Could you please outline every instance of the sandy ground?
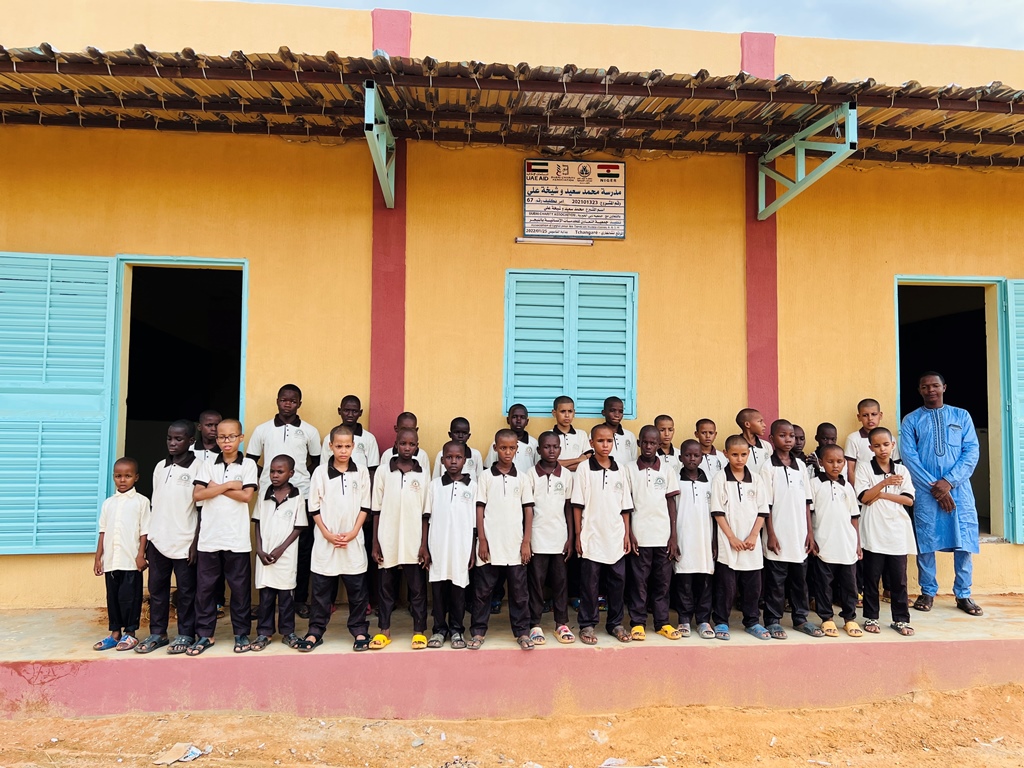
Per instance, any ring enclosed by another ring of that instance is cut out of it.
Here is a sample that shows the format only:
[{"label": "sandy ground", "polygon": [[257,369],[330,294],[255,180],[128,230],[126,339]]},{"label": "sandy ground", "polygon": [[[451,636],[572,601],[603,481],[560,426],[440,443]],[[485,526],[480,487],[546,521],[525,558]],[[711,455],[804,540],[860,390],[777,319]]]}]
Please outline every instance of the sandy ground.
[{"label": "sandy ground", "polygon": [[414,766],[421,768],[504,766],[592,768],[614,757],[624,766],[669,765],[750,766],[983,766],[995,768],[1024,766],[1024,685],[1011,685],[945,693],[917,693],[864,706],[829,709],[786,710],[698,707],[629,709],[626,696],[617,701],[622,712],[598,717],[571,716],[521,720],[407,721],[322,720],[275,715],[235,714],[176,714],[80,719],[44,718],[0,721],[0,766],[142,766],[176,742],[191,742],[213,750],[195,761],[195,766]]}]

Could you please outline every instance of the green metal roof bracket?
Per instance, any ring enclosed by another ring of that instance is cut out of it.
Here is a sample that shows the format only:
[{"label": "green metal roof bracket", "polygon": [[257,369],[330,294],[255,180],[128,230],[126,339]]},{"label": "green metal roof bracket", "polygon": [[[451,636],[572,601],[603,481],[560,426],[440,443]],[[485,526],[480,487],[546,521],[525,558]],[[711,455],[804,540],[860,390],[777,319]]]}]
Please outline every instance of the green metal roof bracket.
[{"label": "green metal roof bracket", "polygon": [[364,107],[364,130],[379,183],[387,208],[395,208],[395,162],[396,142],[374,80],[365,80],[364,85],[365,102]]},{"label": "green metal roof bracket", "polygon": [[[857,148],[857,110],[855,104],[846,103],[760,157],[758,165],[758,220],[765,220],[790,201],[855,152]],[[795,179],[781,173],[772,166],[775,160],[788,153],[792,153],[795,161]],[[766,205],[766,178],[771,178],[785,189],[774,201]],[[828,157],[808,173],[806,167],[806,154],[808,150]],[[811,137],[831,128],[837,141],[812,141]],[[840,122],[844,128],[840,132]]]}]

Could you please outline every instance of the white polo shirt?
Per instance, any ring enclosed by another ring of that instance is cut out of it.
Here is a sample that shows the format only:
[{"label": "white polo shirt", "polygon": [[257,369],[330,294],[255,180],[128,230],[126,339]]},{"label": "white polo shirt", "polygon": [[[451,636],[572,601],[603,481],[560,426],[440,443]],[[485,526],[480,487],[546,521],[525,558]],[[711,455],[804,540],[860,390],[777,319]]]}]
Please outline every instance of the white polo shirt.
[{"label": "white polo shirt", "polygon": [[[527,434],[527,441],[519,440],[517,443],[517,450],[513,460],[514,465],[520,473],[526,473],[535,465],[539,458],[537,440],[532,436]],[[492,444],[484,460],[484,468],[489,470],[497,461],[497,454],[492,442]]]},{"label": "white polo shirt", "polygon": [[[774,452],[773,447],[770,442],[754,436],[755,444],[748,444],[749,450],[749,455],[746,467],[750,468],[752,472],[757,473],[763,465]],[[727,459],[725,463],[727,465]]]},{"label": "white polo shirt", "polygon": [[387,465],[380,467],[374,476],[371,506],[373,514],[379,515],[378,528],[378,539],[383,557],[383,568],[389,568],[405,564],[417,564],[422,536],[422,526],[430,480],[428,470],[418,461],[414,460],[414,468],[406,473],[397,468],[398,456],[389,459]]},{"label": "white polo shirt", "polygon": [[676,473],[667,462],[661,461],[656,455],[653,464],[647,465],[641,457],[625,466],[634,508],[631,519],[631,529],[639,547],[667,547],[671,533],[667,502],[668,498],[678,496],[680,492]]},{"label": "white polo shirt", "polygon": [[709,483],[722,471],[728,466],[728,460],[724,453],[716,451],[709,453],[702,453],[700,468],[704,471]]},{"label": "white polo shirt", "polygon": [[577,430],[570,425],[568,432],[562,432],[556,424],[552,430],[559,439],[560,445],[560,449],[559,460],[572,460],[578,458],[591,449],[589,435],[583,431]]},{"label": "white polo shirt", "polygon": [[[289,494],[280,504],[274,495],[274,488],[270,486],[254,509],[252,519],[259,523],[260,538],[263,551],[269,554],[289,537],[296,527],[303,527],[307,525],[306,504],[301,494],[295,486],[291,486]],[[267,587],[282,590],[295,589],[298,559],[298,540],[296,539],[285,550],[276,562],[265,566],[257,556],[255,567],[255,587],[259,589]]]},{"label": "white polo shirt", "polygon": [[767,548],[767,532],[762,535],[764,557],[769,560],[792,563],[803,563],[806,559],[805,543],[808,531],[807,524],[807,506],[811,501],[806,465],[798,459],[791,457],[792,465],[788,467],[782,464],[777,455],[773,453],[761,468],[760,475],[764,483],[770,509],[771,522],[780,546],[780,553],[776,554]]},{"label": "white polo shirt", "polygon": [[681,470],[681,464],[679,451],[674,446],[670,446],[669,451],[665,452],[661,447],[658,448],[657,455],[661,461],[667,464],[676,476]]},{"label": "white polo shirt", "polygon": [[[412,458],[418,463],[423,471],[428,477],[428,483],[429,485],[430,466],[427,454],[421,447]],[[386,470],[390,465],[391,460],[398,457],[397,447],[392,447],[385,450],[380,459],[380,463]]]},{"label": "white polo shirt", "polygon": [[622,515],[633,510],[633,503],[626,474],[613,459],[608,470],[601,466],[596,456],[592,456],[576,469],[572,494],[572,507],[582,509],[582,519],[580,535],[583,557],[594,562],[611,565],[616,563],[624,557],[625,523]]},{"label": "white polo shirt", "polygon": [[[870,443],[868,434],[862,429],[850,433],[846,439],[844,446],[844,453],[847,460],[852,460],[858,463],[866,463],[875,458],[874,454],[870,448]],[[891,455],[891,460],[900,461],[900,456],[897,443],[894,437],[893,443],[894,443]]]},{"label": "white polo shirt", "polygon": [[550,473],[543,473],[539,463],[526,474],[530,481],[534,505],[533,520],[531,532],[531,549],[534,554],[560,555],[565,549],[568,539],[568,529],[565,515],[567,502],[571,500],[574,476],[573,472],[559,465]]},{"label": "white polo shirt", "polygon": [[246,444],[246,453],[249,458],[263,457],[263,469],[259,479],[259,493],[262,498],[270,486],[269,471],[272,460],[279,455],[288,455],[295,461],[294,474],[290,481],[292,485],[298,489],[304,498],[308,496],[310,475],[307,466],[307,457],[316,458],[320,456],[321,447],[319,431],[312,425],[297,418],[296,424],[288,424],[281,421],[278,415],[271,420],[258,425],[249,437]]},{"label": "white polo shirt", "polygon": [[639,454],[637,437],[630,431],[624,428],[620,424],[615,430],[613,434],[614,440],[614,445],[611,456],[615,461],[624,467],[630,462],[635,460]]},{"label": "white polo shirt", "polygon": [[[374,435],[357,423],[351,426],[353,433],[353,451],[351,457],[360,466],[372,469],[380,465],[380,454],[378,444]],[[330,431],[324,437],[321,448],[320,463],[324,465],[334,458],[330,446]]]},{"label": "white polo shirt", "polygon": [[134,487],[123,493],[116,492],[102,504],[99,522],[99,532],[104,534],[101,562],[104,572],[123,571],[138,571],[136,560],[140,548],[141,536],[148,535],[150,516],[150,503],[148,498],[138,493]]},{"label": "white polo shirt", "polygon": [[854,565],[857,561],[857,532],[851,521],[860,516],[860,509],[852,485],[840,474],[836,481],[832,481],[823,473],[819,473],[810,482],[813,503],[812,516],[813,531],[819,551],[817,557],[825,563],[841,565]]},{"label": "white polo shirt", "polygon": [[157,464],[153,473],[152,513],[150,519],[148,539],[160,553],[169,559],[176,560],[187,559],[192,544],[195,538],[198,515],[197,506],[193,499],[194,480],[203,462],[194,453],[188,452],[181,463],[175,464],[171,457]]},{"label": "white polo shirt", "polygon": [[[474,479],[484,470],[482,454],[477,450],[470,447],[466,446],[469,450],[463,468],[463,473],[469,475]],[[446,472],[441,460],[443,455],[443,449],[438,452],[433,465],[432,479],[436,479],[442,477]]]},{"label": "white polo shirt", "polygon": [[[507,475],[499,471],[495,464],[477,478],[477,504],[484,506],[483,518],[485,535],[489,550],[489,564],[496,566],[514,566],[522,564],[521,548],[524,536],[524,509],[534,504],[531,485],[526,473],[520,472],[514,463]],[[477,565],[483,565],[484,561],[480,559],[478,547]]]},{"label": "white polo shirt", "polygon": [[431,480],[427,501],[427,514],[430,518],[428,534],[428,545],[431,561],[428,573],[430,582],[450,581],[456,586],[466,588],[469,582],[469,563],[473,550],[473,538],[476,525],[476,509],[477,483],[473,475],[464,472],[454,479],[446,472],[443,476]]},{"label": "white polo shirt", "polygon": [[[889,500],[878,499],[869,504],[862,504],[860,526],[862,548],[876,554],[893,555],[917,555],[917,549],[910,508]],[[856,468],[856,481],[853,487],[860,501],[864,492],[878,484],[882,479],[897,474],[901,479],[901,485],[888,487],[883,492],[915,498],[915,490],[909,473],[904,465],[890,462],[890,473],[883,473],[875,459],[868,462],[858,461]]]},{"label": "white polo shirt", "polygon": [[199,458],[200,462],[205,462],[206,460],[215,458],[221,452],[218,446],[215,445],[213,449],[206,449],[200,439],[195,441],[189,449]]},{"label": "white polo shirt", "polygon": [[[338,471],[332,462],[318,466],[312,474],[308,504],[310,517],[319,516],[324,526],[332,533],[338,534],[351,532],[355,527],[361,512],[369,516],[371,509],[371,484],[368,469],[351,459],[345,472]],[[368,565],[363,528],[361,524],[355,538],[348,542],[345,547],[337,547],[325,539],[318,525],[314,532],[314,540],[311,555],[311,572],[328,577],[366,573]]]},{"label": "white polo shirt", "polygon": [[[235,500],[221,494],[202,502],[198,550],[204,552],[230,551],[238,553],[251,551],[249,507],[247,503]],[[208,486],[211,481],[221,484],[234,480],[240,481],[243,488],[258,488],[257,466],[254,461],[239,453],[232,463],[225,463],[222,454],[204,462],[197,472],[194,485]]]},{"label": "white polo shirt", "polygon": [[677,540],[681,558],[674,564],[674,573],[691,573],[712,574],[714,570],[713,539],[714,531],[717,527],[710,514],[711,484],[703,470],[698,468],[697,473],[697,480],[692,480],[680,473],[678,484],[680,492],[677,498]]},{"label": "white polo shirt", "polygon": [[[743,481],[737,481],[730,469],[723,470],[712,482],[710,506],[712,517],[724,515],[735,536],[744,541],[753,529],[758,517],[767,518],[769,511],[767,493],[761,477],[745,466]],[[763,548],[755,546],[752,550],[734,551],[726,536],[716,523],[717,534],[717,561],[735,571],[750,571],[763,569]]]}]

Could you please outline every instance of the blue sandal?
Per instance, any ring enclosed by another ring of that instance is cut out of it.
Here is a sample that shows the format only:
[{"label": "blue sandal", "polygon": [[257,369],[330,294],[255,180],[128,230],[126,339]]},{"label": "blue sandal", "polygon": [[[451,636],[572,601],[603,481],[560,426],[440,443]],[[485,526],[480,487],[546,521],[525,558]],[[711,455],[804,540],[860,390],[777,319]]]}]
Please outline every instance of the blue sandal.
[{"label": "blue sandal", "polygon": [[719,624],[714,627],[714,635],[715,639],[726,641],[731,639],[729,628],[728,624]]},{"label": "blue sandal", "polygon": [[93,645],[93,650],[98,651],[104,651],[114,649],[117,645],[119,641],[111,636],[108,636]]},{"label": "blue sandal", "polygon": [[771,640],[771,633],[761,624],[756,624],[745,628],[745,631],[749,634],[762,640]]}]

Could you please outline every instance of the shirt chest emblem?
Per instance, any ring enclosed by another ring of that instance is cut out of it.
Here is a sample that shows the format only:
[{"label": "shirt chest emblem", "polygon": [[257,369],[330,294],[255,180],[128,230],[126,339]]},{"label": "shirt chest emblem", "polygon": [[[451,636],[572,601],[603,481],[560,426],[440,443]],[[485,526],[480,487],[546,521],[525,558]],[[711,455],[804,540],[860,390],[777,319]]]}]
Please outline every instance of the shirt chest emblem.
[{"label": "shirt chest emblem", "polygon": [[414,491],[419,491],[421,487],[420,481],[416,479],[410,480],[409,487]]},{"label": "shirt chest emblem", "polygon": [[564,484],[560,481],[558,481],[553,484],[552,491],[558,494],[564,493]]},{"label": "shirt chest emblem", "polygon": [[193,483],[191,476],[187,473],[183,473],[176,478],[176,484],[183,486],[191,486]]},{"label": "shirt chest emblem", "polygon": [[525,450],[525,454],[529,457],[532,457],[534,453],[534,448],[533,450],[532,446],[527,446]]},{"label": "shirt chest emblem", "polygon": [[365,446],[361,443],[357,443],[354,449],[355,452],[360,453],[365,453]]},{"label": "shirt chest emblem", "polygon": [[521,495],[521,490],[518,485],[514,485],[512,489],[512,494],[517,497]]},{"label": "shirt chest emblem", "polygon": [[623,488],[623,483],[620,481],[616,481],[613,486],[615,491],[621,491]]},{"label": "shirt chest emblem", "polygon": [[466,501],[470,501],[471,500],[473,496],[471,492],[467,490],[462,492],[461,496],[462,500]]},{"label": "shirt chest emblem", "polygon": [[748,499],[753,500],[755,496],[755,492],[753,488],[750,489],[746,491],[746,495]]},{"label": "shirt chest emblem", "polygon": [[665,479],[660,476],[654,478],[653,482],[653,486],[660,489],[665,487],[666,483]]}]

